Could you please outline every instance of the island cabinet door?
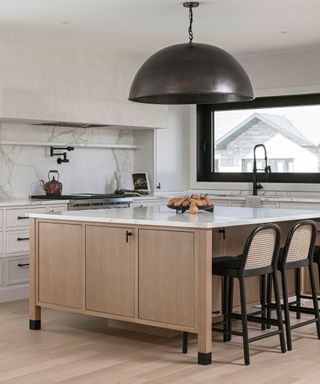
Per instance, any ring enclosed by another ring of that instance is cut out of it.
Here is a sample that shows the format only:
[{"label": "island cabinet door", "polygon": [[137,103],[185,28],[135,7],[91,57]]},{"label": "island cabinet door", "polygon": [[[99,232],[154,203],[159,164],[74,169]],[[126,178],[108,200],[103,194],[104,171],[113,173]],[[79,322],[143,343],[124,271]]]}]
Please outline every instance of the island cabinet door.
[{"label": "island cabinet door", "polygon": [[142,319],[183,326],[194,327],[195,307],[195,241],[193,232],[173,231],[168,230],[140,229],[139,232],[139,318]]},{"label": "island cabinet door", "polygon": [[134,230],[131,228],[119,228],[89,225],[86,228],[86,309],[101,312],[120,315],[130,317],[134,317],[135,289],[135,241]]},{"label": "island cabinet door", "polygon": [[50,223],[40,222],[38,229],[38,269],[39,273],[38,292],[39,301],[41,302],[76,308],[82,308],[83,304],[83,264],[84,254],[82,245],[83,243],[83,228],[82,224]]}]

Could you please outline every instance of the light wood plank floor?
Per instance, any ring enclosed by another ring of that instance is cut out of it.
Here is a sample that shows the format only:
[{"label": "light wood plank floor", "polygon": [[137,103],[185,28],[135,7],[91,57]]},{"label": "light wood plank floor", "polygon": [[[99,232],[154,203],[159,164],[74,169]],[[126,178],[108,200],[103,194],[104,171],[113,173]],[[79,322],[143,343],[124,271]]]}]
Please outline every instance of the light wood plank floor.
[{"label": "light wood plank floor", "polygon": [[257,383],[261,384],[318,383],[320,379],[320,340],[315,339],[315,325],[302,328],[294,332],[294,350],[282,355],[279,350],[277,337],[251,344],[251,366],[243,367],[241,339],[235,336],[231,343],[221,343],[221,335],[214,334],[214,365],[204,367],[196,365],[196,338],[191,338],[189,355],[181,355],[181,337],[162,338],[128,331],[107,328],[105,320],[80,315],[48,310],[43,310],[43,331],[28,331],[27,300],[0,304],[0,383],[15,384],[49,384],[53,383],[102,384],[188,384],[221,383],[226,384]]}]

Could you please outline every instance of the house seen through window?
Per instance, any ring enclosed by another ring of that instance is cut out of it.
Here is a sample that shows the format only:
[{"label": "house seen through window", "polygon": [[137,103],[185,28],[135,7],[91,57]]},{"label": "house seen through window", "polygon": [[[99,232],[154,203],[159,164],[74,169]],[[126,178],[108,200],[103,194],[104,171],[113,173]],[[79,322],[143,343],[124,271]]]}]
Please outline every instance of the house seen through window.
[{"label": "house seen through window", "polygon": [[[273,172],[319,172],[320,156],[320,106],[297,106],[290,107],[221,111],[215,112],[215,138],[214,142],[215,150],[215,172],[252,172],[253,164],[253,146],[259,143],[264,144],[267,150],[269,164]],[[258,168],[263,168],[264,161],[258,159],[257,164]],[[257,152],[257,158],[263,157],[263,153]]]},{"label": "house seen through window", "polygon": [[[260,181],[277,182],[301,182],[320,183],[320,94],[309,94],[308,95],[284,96],[258,98],[251,102],[198,106],[197,111],[197,181],[252,181],[253,159],[253,150],[255,145],[264,143],[268,156],[268,164],[271,168],[271,174],[265,175],[260,174]],[[264,152],[262,148],[256,150],[257,168],[264,168]]]}]

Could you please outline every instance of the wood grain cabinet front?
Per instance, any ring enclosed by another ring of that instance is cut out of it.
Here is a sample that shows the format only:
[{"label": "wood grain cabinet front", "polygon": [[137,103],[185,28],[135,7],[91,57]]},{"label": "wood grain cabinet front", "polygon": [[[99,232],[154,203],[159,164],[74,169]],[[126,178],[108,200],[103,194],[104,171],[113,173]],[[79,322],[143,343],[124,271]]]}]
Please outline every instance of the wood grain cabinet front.
[{"label": "wood grain cabinet front", "polygon": [[79,224],[40,222],[38,228],[38,273],[39,279],[38,284],[38,294],[40,302],[76,308],[83,308],[83,252],[83,226]]},{"label": "wood grain cabinet front", "polygon": [[190,232],[159,230],[139,229],[139,318],[142,319],[178,325],[193,327],[195,323],[195,245],[194,233]]},{"label": "wood grain cabinet front", "polygon": [[88,225],[86,228],[86,309],[101,312],[130,317],[134,317],[135,313],[135,245],[136,241],[133,228],[123,228]]}]

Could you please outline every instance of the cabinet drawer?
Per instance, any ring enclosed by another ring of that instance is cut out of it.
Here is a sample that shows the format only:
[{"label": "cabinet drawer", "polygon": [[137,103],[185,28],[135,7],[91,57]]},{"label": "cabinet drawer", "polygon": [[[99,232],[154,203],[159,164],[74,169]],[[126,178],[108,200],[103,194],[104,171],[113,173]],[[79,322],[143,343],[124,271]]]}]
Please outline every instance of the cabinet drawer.
[{"label": "cabinet drawer", "polygon": [[14,227],[22,227],[29,226],[30,219],[25,217],[26,212],[27,213],[36,212],[41,212],[46,213],[47,211],[46,207],[35,207],[37,208],[31,207],[27,207],[23,208],[20,208],[6,209],[6,218],[5,223],[7,228]]},{"label": "cabinet drawer", "polygon": [[65,205],[55,205],[53,206],[49,206],[47,211],[50,213],[57,213],[62,212],[67,210],[67,206]]},{"label": "cabinet drawer", "polygon": [[25,283],[27,283],[29,279],[29,260],[28,256],[22,256],[24,257],[19,257],[7,258],[6,261],[6,284],[9,285]]},{"label": "cabinet drawer", "polygon": [[28,252],[29,250],[29,230],[17,230],[15,231],[7,231],[6,234],[6,253]]},{"label": "cabinet drawer", "polygon": [[3,252],[3,233],[4,232],[0,231],[0,256]]},{"label": "cabinet drawer", "polygon": [[0,209],[0,228],[4,227],[3,226],[3,209]]},{"label": "cabinet drawer", "polygon": [[3,275],[4,275],[3,270],[3,266],[4,264],[3,259],[0,259],[0,286],[3,285],[3,280],[4,282]]}]

